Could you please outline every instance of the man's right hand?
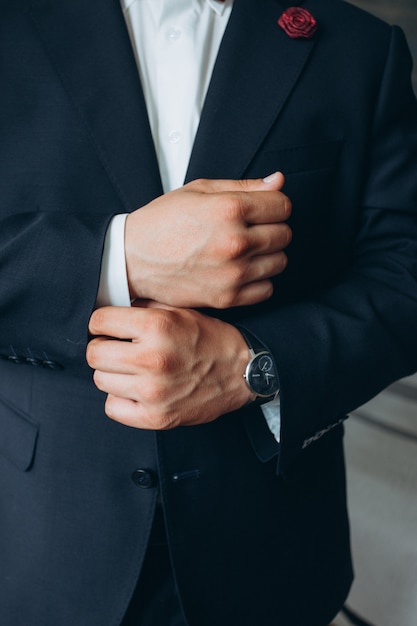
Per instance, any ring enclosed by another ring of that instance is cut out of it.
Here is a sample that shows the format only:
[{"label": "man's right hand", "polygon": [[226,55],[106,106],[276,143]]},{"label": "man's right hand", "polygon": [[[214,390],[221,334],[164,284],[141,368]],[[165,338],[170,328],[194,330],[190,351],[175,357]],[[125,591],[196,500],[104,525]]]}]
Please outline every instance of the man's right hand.
[{"label": "man's right hand", "polygon": [[288,260],[284,251],[291,240],[291,230],[285,222],[291,214],[291,201],[280,191],[284,182],[283,174],[278,173],[265,180],[197,180],[162,196],[129,215],[126,222],[125,241],[127,273],[131,297],[153,300],[177,307],[207,307],[220,309],[257,303],[271,297],[273,289],[270,278],[284,271]]}]

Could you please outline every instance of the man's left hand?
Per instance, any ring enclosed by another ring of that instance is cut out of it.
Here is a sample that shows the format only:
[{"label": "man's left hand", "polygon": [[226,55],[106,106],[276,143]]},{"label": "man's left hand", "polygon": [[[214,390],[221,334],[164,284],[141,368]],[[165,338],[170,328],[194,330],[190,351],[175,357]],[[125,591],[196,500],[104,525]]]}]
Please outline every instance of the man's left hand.
[{"label": "man's left hand", "polygon": [[226,413],[238,409],[250,399],[251,394],[242,376],[250,357],[248,348],[240,332],[232,325],[193,310],[173,308],[154,302],[143,302],[141,307],[104,307],[94,311],[89,324],[90,333],[97,336],[88,344],[87,361],[94,370],[94,381],[97,387],[108,394],[105,409],[109,417],[126,425],[138,428],[159,430],[172,428],[182,425],[195,425],[211,421]]}]

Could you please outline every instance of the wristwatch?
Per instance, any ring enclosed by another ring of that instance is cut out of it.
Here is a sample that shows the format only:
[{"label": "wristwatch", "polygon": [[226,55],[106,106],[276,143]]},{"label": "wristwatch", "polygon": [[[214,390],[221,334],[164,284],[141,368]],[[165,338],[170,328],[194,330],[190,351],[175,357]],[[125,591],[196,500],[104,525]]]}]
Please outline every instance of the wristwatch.
[{"label": "wristwatch", "polygon": [[253,400],[260,406],[275,399],[279,393],[280,389],[278,373],[273,357],[269,350],[250,333],[246,330],[238,327],[248,346],[251,356],[250,360],[243,375],[247,385],[254,396]]}]

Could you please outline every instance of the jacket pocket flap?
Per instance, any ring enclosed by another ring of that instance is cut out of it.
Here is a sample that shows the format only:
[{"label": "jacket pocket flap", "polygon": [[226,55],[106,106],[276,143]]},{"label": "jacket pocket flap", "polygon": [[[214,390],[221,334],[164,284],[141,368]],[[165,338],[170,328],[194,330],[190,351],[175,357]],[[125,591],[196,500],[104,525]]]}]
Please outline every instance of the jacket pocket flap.
[{"label": "jacket pocket flap", "polygon": [[304,145],[289,147],[285,147],[275,150],[266,150],[265,153],[269,160],[275,159],[275,168],[282,171],[286,176],[299,173],[319,171],[322,170],[331,170],[336,167],[343,142],[340,138],[336,140]]},{"label": "jacket pocket flap", "polygon": [[33,461],[39,426],[20,410],[15,407],[8,401],[4,397],[0,396],[0,453],[19,469],[25,471],[29,469]]}]

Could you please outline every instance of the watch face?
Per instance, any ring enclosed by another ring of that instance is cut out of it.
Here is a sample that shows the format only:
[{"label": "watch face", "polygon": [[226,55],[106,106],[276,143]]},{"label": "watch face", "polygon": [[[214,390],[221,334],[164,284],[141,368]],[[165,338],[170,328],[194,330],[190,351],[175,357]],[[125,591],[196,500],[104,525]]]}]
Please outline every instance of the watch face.
[{"label": "watch face", "polygon": [[273,359],[268,352],[263,352],[258,354],[252,359],[247,368],[246,377],[247,382],[251,389],[259,396],[264,397],[268,397],[274,394],[278,391],[279,387],[278,379]]}]

